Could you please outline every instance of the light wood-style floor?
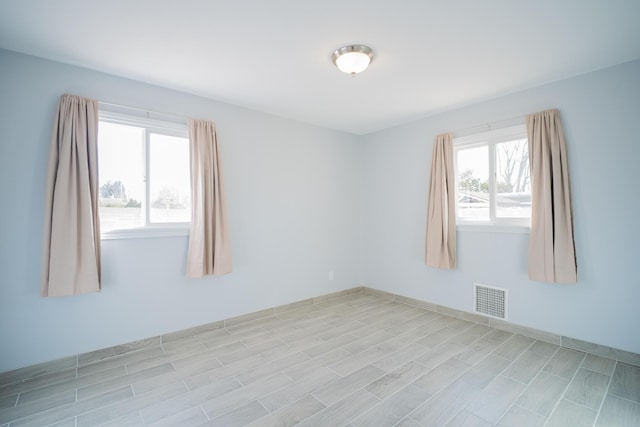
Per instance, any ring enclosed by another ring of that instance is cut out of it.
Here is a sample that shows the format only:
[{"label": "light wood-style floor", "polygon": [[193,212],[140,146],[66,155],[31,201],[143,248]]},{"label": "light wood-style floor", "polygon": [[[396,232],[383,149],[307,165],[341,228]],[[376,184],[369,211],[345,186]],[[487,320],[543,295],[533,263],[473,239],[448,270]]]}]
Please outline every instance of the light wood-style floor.
[{"label": "light wood-style floor", "polygon": [[588,354],[366,294],[356,293],[300,307],[214,329],[210,327],[158,337],[140,342],[0,374],[0,426],[139,426],[293,426],[519,426],[640,426],[640,367]]}]

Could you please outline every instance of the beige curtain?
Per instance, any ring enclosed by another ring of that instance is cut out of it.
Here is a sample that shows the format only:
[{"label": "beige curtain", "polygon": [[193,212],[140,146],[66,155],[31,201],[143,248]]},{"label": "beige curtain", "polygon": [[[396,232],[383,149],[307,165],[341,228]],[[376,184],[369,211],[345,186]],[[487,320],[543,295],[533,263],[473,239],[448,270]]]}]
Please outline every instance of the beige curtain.
[{"label": "beige curtain", "polygon": [[554,109],[533,114],[527,116],[527,124],[532,183],[532,218],[529,248],[529,279],[538,281],[553,283],[577,283],[577,269],[573,231],[572,209],[566,145],[559,111]]},{"label": "beige curtain", "polygon": [[455,179],[454,172],[452,137],[450,133],[436,136],[433,147],[428,198],[427,227],[426,238],[426,252],[425,261],[427,266],[446,269],[453,269],[456,265]]},{"label": "beige curtain", "polygon": [[46,189],[43,253],[43,273],[41,287],[41,296],[68,296],[100,291],[100,235],[98,211],[98,171],[97,152],[98,108],[97,101],[66,94],[61,97],[52,133]]},{"label": "beige curtain", "polygon": [[198,278],[207,275],[222,275],[232,272],[231,248],[230,244],[224,195],[222,169],[214,123],[202,120],[189,120],[191,175],[192,214],[187,264],[187,276],[191,278]]}]

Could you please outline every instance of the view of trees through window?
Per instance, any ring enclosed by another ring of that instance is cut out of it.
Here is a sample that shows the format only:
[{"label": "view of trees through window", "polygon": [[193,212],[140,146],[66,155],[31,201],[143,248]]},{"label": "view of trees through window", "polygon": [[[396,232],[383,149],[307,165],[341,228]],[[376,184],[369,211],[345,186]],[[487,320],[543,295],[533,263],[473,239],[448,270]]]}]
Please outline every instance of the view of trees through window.
[{"label": "view of trees through window", "polygon": [[152,132],[145,128],[101,121],[98,135],[99,181],[99,206],[101,231],[106,232],[113,230],[137,228],[156,223],[182,223],[190,221],[189,151],[187,138]]},{"label": "view of trees through window", "polygon": [[519,139],[493,144],[494,156],[494,161],[490,162],[490,148],[489,144],[458,149],[456,158],[458,174],[457,180],[458,200],[458,216],[474,219],[490,220],[490,206],[491,202],[490,179],[491,174],[495,174],[495,216],[499,218],[523,218],[530,217],[531,196],[530,191],[530,175],[527,139]]}]

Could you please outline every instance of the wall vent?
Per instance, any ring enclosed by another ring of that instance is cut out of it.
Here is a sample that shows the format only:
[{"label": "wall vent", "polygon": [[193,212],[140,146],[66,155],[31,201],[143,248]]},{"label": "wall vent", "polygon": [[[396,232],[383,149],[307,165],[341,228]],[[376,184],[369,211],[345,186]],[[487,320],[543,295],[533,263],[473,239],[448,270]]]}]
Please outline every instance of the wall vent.
[{"label": "wall vent", "polygon": [[506,320],[507,318],[507,289],[498,288],[476,283],[473,283],[474,312],[491,317]]}]

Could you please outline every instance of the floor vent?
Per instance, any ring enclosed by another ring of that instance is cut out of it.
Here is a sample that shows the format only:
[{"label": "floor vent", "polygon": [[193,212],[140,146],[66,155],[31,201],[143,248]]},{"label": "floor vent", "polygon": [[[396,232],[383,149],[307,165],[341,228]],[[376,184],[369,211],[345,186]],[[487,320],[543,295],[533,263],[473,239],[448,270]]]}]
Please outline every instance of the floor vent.
[{"label": "floor vent", "polygon": [[474,296],[474,312],[499,319],[507,320],[507,290],[475,283],[473,284]]}]

